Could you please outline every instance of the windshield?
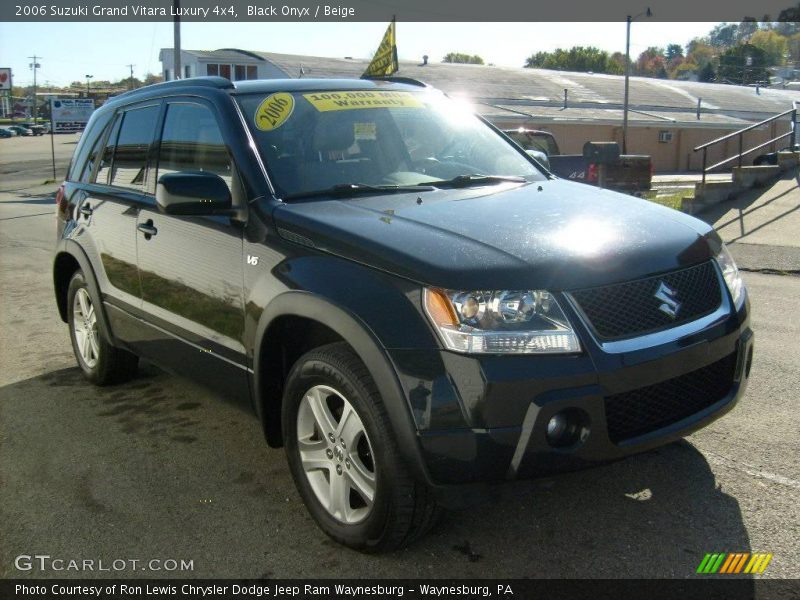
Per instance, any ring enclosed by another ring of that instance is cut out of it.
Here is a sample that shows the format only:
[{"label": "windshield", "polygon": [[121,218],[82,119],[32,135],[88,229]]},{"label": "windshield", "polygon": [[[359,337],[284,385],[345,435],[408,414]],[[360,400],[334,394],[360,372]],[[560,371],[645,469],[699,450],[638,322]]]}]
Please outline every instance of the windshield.
[{"label": "windshield", "polygon": [[[414,186],[466,176],[522,177],[527,182],[547,179],[531,162],[462,105],[436,92],[424,91],[347,90],[343,91],[248,94],[237,98],[266,165],[279,197],[296,196],[349,184],[389,187]],[[473,184],[501,183],[502,179],[472,178]]]}]

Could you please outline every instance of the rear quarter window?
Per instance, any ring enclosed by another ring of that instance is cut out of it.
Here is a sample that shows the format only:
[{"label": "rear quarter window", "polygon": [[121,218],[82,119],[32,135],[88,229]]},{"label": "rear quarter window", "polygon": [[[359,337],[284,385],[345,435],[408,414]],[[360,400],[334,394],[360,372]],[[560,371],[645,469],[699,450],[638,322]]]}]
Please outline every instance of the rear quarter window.
[{"label": "rear quarter window", "polygon": [[104,112],[95,112],[92,116],[83,135],[80,140],[77,147],[67,175],[68,181],[78,181],[83,182],[87,181],[91,173],[92,169],[89,164],[92,153],[96,151],[104,136],[103,134],[110,122],[114,112],[109,110]]},{"label": "rear quarter window", "polygon": [[95,159],[99,161],[99,166],[97,167],[94,182],[101,184],[107,184],[113,161],[114,150],[119,133],[119,129],[122,121],[122,113],[118,113],[111,126],[111,130],[104,147],[98,149],[98,153]]}]

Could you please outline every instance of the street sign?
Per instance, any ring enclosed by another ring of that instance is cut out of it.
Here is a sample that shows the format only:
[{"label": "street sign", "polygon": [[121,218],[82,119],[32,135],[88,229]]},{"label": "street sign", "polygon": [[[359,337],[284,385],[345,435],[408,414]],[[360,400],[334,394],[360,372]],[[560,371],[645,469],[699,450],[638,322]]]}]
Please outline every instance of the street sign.
[{"label": "street sign", "polygon": [[54,133],[79,131],[84,129],[94,110],[94,99],[73,99],[51,98],[51,109],[53,128]]}]

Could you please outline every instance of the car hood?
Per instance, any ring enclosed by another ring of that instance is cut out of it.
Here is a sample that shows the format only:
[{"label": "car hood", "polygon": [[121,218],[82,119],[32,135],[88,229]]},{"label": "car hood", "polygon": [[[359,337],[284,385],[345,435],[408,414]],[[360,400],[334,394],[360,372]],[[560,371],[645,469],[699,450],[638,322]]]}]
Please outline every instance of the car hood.
[{"label": "car hood", "polygon": [[318,199],[278,205],[273,214],[280,236],[425,284],[451,289],[532,289],[569,290],[628,280],[699,263],[711,257],[720,240],[711,227],[699,220],[651,202],[581,184],[556,179],[529,184],[507,184],[407,194],[389,194],[341,199]]}]

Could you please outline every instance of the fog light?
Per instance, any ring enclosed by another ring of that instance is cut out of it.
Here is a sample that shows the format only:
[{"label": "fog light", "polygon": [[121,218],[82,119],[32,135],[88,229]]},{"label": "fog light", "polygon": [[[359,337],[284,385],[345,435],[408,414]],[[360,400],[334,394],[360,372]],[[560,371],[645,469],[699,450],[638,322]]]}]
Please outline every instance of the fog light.
[{"label": "fog light", "polygon": [[570,408],[559,412],[550,418],[546,427],[546,440],[550,446],[562,448],[576,445],[579,441],[583,442],[589,434],[588,420],[588,415],[579,409]]},{"label": "fog light", "polygon": [[547,439],[551,442],[560,438],[563,434],[567,427],[567,421],[566,416],[561,413],[558,413],[550,419],[547,425]]}]

